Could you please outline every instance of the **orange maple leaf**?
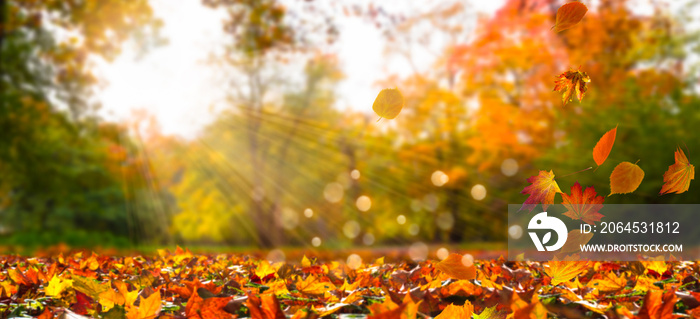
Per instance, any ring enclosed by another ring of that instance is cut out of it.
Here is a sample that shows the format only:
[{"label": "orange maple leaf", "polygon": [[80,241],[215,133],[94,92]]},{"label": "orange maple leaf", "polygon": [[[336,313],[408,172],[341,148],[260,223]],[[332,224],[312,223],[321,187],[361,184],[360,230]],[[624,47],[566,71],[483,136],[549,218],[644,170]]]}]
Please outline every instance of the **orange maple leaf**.
[{"label": "orange maple leaf", "polygon": [[564,105],[573,99],[574,92],[580,102],[581,102],[587,90],[587,84],[591,81],[586,72],[580,71],[580,66],[577,71],[572,68],[568,71],[561,74],[555,82],[555,86],[553,91],[562,92],[563,90],[562,101]]},{"label": "orange maple leaf", "polygon": [[538,175],[530,177],[526,181],[532,184],[526,187],[521,193],[524,194],[531,194],[524,203],[520,210],[525,209],[531,211],[535,208],[537,204],[542,204],[545,210],[549,205],[554,203],[554,198],[557,193],[562,193],[558,185],[554,179],[554,175],[551,170],[548,172],[540,170]]},{"label": "orange maple leaf", "polygon": [[694,179],[694,167],[689,161],[680,147],[675,151],[675,163],[671,165],[664,175],[664,184],[660,192],[660,195],[671,193],[679,194],[685,192],[689,189],[690,181]]},{"label": "orange maple leaf", "polygon": [[597,194],[594,187],[587,187],[584,193],[580,184],[577,181],[571,188],[571,195],[564,193],[562,193],[563,202],[562,203],[568,210],[563,214],[575,220],[581,220],[586,223],[593,225],[595,221],[599,221],[604,216],[598,212],[603,206],[604,198],[603,196],[596,196]]}]

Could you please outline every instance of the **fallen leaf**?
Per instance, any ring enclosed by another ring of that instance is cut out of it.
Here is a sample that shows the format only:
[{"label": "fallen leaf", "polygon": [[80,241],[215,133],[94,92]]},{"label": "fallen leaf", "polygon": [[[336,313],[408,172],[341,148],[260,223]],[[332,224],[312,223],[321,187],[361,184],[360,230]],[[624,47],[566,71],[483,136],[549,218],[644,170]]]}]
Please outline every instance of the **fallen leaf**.
[{"label": "fallen leaf", "polygon": [[563,202],[562,203],[568,210],[563,214],[575,220],[580,220],[588,224],[592,225],[596,222],[602,220],[600,219],[605,216],[598,212],[603,207],[604,197],[602,196],[596,196],[597,194],[593,186],[587,187],[584,193],[580,184],[577,181],[571,188],[571,195],[564,193],[562,193]]},{"label": "fallen leaf", "polygon": [[378,95],[375,100],[373,104],[373,110],[382,118],[393,119],[398,116],[402,109],[404,105],[404,98],[402,94],[397,87],[393,89],[383,89]]},{"label": "fallen leaf", "polygon": [[435,265],[435,267],[449,276],[456,279],[465,280],[470,280],[476,278],[476,268],[473,264],[469,267],[465,266],[463,262],[462,263],[463,257],[462,255],[453,253],[449,255],[446,259]]},{"label": "fallen leaf", "polygon": [[580,71],[580,67],[578,70],[571,69],[561,74],[555,82],[555,86],[553,91],[562,92],[563,90],[562,99],[563,104],[565,105],[572,100],[575,93],[580,103],[587,91],[587,85],[590,81],[590,78],[586,72]]},{"label": "fallen leaf", "polygon": [[49,282],[48,286],[45,289],[45,295],[52,297],[59,298],[64,291],[72,286],[73,280],[68,280],[62,279],[54,275]]},{"label": "fallen leaf", "polygon": [[673,313],[677,299],[674,291],[663,292],[663,291],[656,289],[649,290],[644,298],[643,304],[637,316],[640,319],[667,319],[678,318]]},{"label": "fallen leaf", "polygon": [[530,177],[526,181],[532,184],[526,187],[525,187],[521,194],[531,194],[520,209],[520,210],[525,209],[532,211],[538,204],[542,204],[545,210],[549,205],[554,203],[554,198],[557,193],[562,193],[558,185],[554,179],[554,175],[551,170],[548,172],[540,170],[538,175]]},{"label": "fallen leaf", "polygon": [[587,7],[582,3],[577,1],[568,3],[560,7],[557,12],[555,25],[551,28],[557,33],[570,28],[579,23],[588,11]]},{"label": "fallen leaf", "polygon": [[617,126],[603,135],[597,143],[594,148],[593,152],[593,156],[594,160],[598,166],[602,165],[608,157],[611,151],[615,141],[616,137]]},{"label": "fallen leaf", "polygon": [[669,167],[669,168],[664,174],[664,184],[660,192],[660,195],[671,193],[679,194],[685,192],[689,189],[690,181],[694,179],[694,167],[689,161],[680,147],[675,151],[675,163]]},{"label": "fallen leaf", "polygon": [[623,162],[617,165],[610,176],[610,182],[611,192],[609,196],[613,194],[624,194],[633,192],[639,187],[645,175],[643,170],[638,165],[628,162]]},{"label": "fallen leaf", "polygon": [[570,261],[562,260],[563,261],[554,260],[548,262],[545,271],[548,276],[551,277],[551,284],[554,286],[558,285],[559,283],[566,282],[582,274],[588,267],[588,261]]},{"label": "fallen leaf", "polygon": [[574,229],[568,233],[567,240],[563,247],[558,251],[563,254],[568,253],[575,252],[580,250],[580,246],[588,243],[593,236],[592,232],[587,233],[583,233],[578,229]]},{"label": "fallen leaf", "polygon": [[473,305],[469,301],[465,301],[464,306],[457,306],[453,304],[449,304],[439,315],[434,318],[435,319],[468,319],[472,318],[473,310]]},{"label": "fallen leaf", "polygon": [[248,294],[248,300],[246,301],[246,305],[248,308],[250,313],[251,319],[286,319],[286,316],[282,310],[278,301],[275,295],[270,294],[262,295],[259,297],[252,294]]}]

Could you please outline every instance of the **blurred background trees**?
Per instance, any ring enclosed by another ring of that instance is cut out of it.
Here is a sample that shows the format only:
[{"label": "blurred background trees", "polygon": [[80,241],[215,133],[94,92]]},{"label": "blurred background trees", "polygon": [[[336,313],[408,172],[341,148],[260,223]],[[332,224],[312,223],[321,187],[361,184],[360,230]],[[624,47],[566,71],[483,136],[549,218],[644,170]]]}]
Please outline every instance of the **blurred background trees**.
[{"label": "blurred background trees", "polygon": [[[664,3],[653,3],[652,14],[637,14],[634,1],[599,1],[577,27],[557,34],[551,31],[559,1],[509,0],[492,16],[474,16],[467,3],[446,1],[410,16],[389,14],[380,4],[342,6],[342,11],[377,26],[386,38],[387,59],[406,59],[415,67],[407,76],[387,75],[381,86],[400,88],[407,101],[398,119],[377,121],[369,106],[343,110],[336,108],[337,88],[344,75],[332,43],[338,35],[332,8],[316,2],[204,0],[203,5],[226,12],[223,28],[230,40],[210,60],[225,72],[228,84],[226,108],[197,137],[186,139],[161,134],[155,117],[142,112],[130,123],[109,123],[94,116],[90,91],[97,81],[90,73],[90,58],[113,58],[126,40],[147,48],[157,42],[158,21],[145,1],[125,3],[100,0],[85,2],[3,1],[1,68],[0,210],[5,241],[16,243],[71,241],[88,233],[111,234],[97,242],[220,244],[267,247],[294,246],[400,245],[417,242],[460,243],[505,240],[507,204],[523,203],[525,179],[541,170],[553,170],[564,192],[577,181],[607,196],[610,171],[621,161],[638,161],[647,174],[640,188],[633,194],[608,197],[605,203],[696,203],[700,191],[692,183],[689,193],[657,196],[676,147],[688,145],[690,163],[696,163],[700,140],[694,130],[700,123],[700,101],[698,93],[698,33],[687,28],[697,17],[675,13]],[[562,105],[560,95],[552,90],[555,77],[571,67],[580,67],[592,77],[584,102]],[[618,125],[617,141],[610,159],[600,169],[564,176],[594,165],[590,152],[601,135]],[[415,66],[412,46],[432,46],[435,39],[442,41],[429,68]]]}]

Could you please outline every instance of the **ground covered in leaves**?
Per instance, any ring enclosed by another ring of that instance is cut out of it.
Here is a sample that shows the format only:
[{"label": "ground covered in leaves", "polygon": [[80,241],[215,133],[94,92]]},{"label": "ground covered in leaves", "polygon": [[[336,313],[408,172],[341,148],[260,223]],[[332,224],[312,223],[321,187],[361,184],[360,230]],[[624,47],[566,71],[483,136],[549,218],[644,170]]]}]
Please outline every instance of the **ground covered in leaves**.
[{"label": "ground covered in leaves", "polygon": [[237,254],[199,255],[178,248],[175,252],[161,251],[155,256],[116,257],[84,252],[37,258],[0,256],[0,317],[78,318],[87,317],[122,318],[428,318],[604,318],[657,318],[696,317],[700,315],[700,287],[697,262],[646,261],[617,263],[574,261],[526,262],[507,262],[503,260],[475,260],[454,253],[442,261],[405,262],[380,259],[362,262],[359,256],[341,261],[320,261],[310,255],[297,261],[270,263],[262,259]]}]

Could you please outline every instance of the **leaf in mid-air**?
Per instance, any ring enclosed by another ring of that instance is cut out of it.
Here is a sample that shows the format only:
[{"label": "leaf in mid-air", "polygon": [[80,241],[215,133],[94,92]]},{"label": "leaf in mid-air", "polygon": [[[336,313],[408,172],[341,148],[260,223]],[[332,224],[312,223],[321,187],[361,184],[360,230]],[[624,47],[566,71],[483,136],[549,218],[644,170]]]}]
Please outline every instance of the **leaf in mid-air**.
[{"label": "leaf in mid-air", "polygon": [[610,182],[611,192],[609,196],[613,194],[620,194],[631,193],[637,189],[643,180],[645,173],[638,165],[628,162],[623,162],[617,165],[610,176]]},{"label": "leaf in mid-air", "polygon": [[689,189],[690,181],[694,179],[694,166],[689,161],[682,149],[678,148],[675,153],[675,163],[671,165],[664,175],[664,184],[660,192],[660,195],[671,193],[675,193],[679,194],[685,192]]},{"label": "leaf in mid-air", "polygon": [[586,5],[580,2],[576,1],[565,4],[560,7],[557,12],[555,25],[551,28],[556,32],[560,32],[564,30],[568,29],[579,23],[588,11]]},{"label": "leaf in mid-air", "polygon": [[589,76],[584,72],[579,69],[575,70],[573,68],[561,74],[555,81],[555,86],[553,91],[562,92],[562,103],[565,105],[572,100],[575,93],[580,103],[581,102],[587,90],[587,84],[591,81]]},{"label": "leaf in mid-air", "polygon": [[574,229],[568,233],[567,240],[563,247],[558,252],[563,254],[570,253],[579,251],[581,246],[587,244],[591,240],[593,236],[592,232],[587,233],[583,233],[578,229]]},{"label": "leaf in mid-air", "polygon": [[598,197],[594,187],[586,187],[585,192],[577,181],[571,188],[571,194],[562,193],[563,202],[562,203],[568,210],[563,214],[575,220],[579,220],[592,225],[605,216],[597,212],[603,207],[604,197],[599,195]]},{"label": "leaf in mid-air", "polygon": [[611,151],[615,141],[616,135],[617,127],[604,134],[600,139],[594,148],[593,152],[593,156],[594,160],[598,166],[602,165],[608,157]]},{"label": "leaf in mid-air", "polygon": [[549,205],[554,203],[554,198],[557,193],[562,193],[558,185],[554,179],[555,174],[550,170],[549,172],[545,171],[540,171],[538,175],[530,177],[526,181],[532,184],[526,187],[521,193],[524,194],[531,194],[524,203],[520,210],[525,209],[531,211],[535,208],[537,204],[542,204],[545,210]]},{"label": "leaf in mid-air", "polygon": [[559,283],[566,282],[582,274],[588,267],[588,261],[571,261],[563,260],[561,261],[555,260],[547,262],[548,268],[545,268],[545,271],[548,276],[551,277],[551,284],[554,286],[558,285]]},{"label": "leaf in mid-air", "polygon": [[394,119],[401,111],[404,105],[404,98],[402,94],[397,88],[392,89],[383,89],[378,95],[375,100],[373,105],[373,109],[381,118]]},{"label": "leaf in mid-air", "polygon": [[435,265],[435,267],[449,276],[456,279],[467,280],[476,279],[476,268],[473,264],[469,267],[465,266],[463,262],[463,256],[459,254],[454,253],[449,255],[446,259]]}]

